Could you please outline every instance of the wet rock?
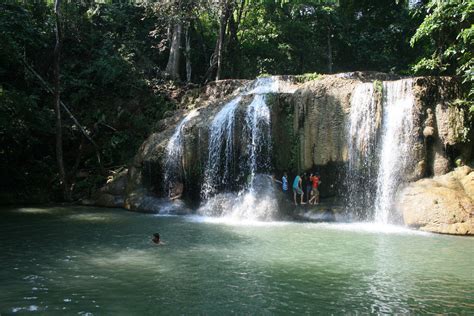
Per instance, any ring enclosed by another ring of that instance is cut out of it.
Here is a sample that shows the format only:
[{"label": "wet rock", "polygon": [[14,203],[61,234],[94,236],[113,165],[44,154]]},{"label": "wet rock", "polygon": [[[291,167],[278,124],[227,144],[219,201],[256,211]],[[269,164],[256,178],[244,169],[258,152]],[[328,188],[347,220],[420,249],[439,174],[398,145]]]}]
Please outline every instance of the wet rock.
[{"label": "wet rock", "polygon": [[167,198],[162,198],[151,195],[146,192],[142,191],[137,191],[139,192],[134,192],[128,196],[125,202],[125,208],[134,211],[152,213],[163,214],[182,215],[186,215],[191,213],[191,211],[185,204],[182,200],[171,200]]},{"label": "wet rock", "polygon": [[107,207],[123,207],[124,205],[124,197],[120,195],[114,195],[106,193],[101,193],[96,197],[95,202],[96,205]]},{"label": "wet rock", "polygon": [[447,174],[429,179],[423,179],[411,184],[404,189],[399,196],[398,201],[398,208],[402,213],[405,224],[409,226],[418,228],[425,231],[447,234],[470,235],[474,235],[474,170],[466,166],[457,169]]},{"label": "wet rock", "polygon": [[[320,173],[323,181],[320,190],[322,198],[344,195],[342,190],[348,158],[347,119],[350,113],[351,97],[356,86],[363,82],[400,79],[396,76],[373,72],[353,72],[344,74],[319,76],[316,80],[301,82],[292,77],[281,77],[293,86],[297,88],[295,92],[281,91],[267,95],[267,102],[271,111],[272,157],[273,172],[279,176],[285,171],[289,173],[290,184],[295,173],[316,171]],[[182,173],[180,180],[183,184],[182,191],[184,199],[198,203],[200,198],[200,190],[208,156],[209,128],[217,112],[243,88],[248,86],[250,82],[245,80],[222,80],[188,92],[182,99],[178,109],[156,124],[156,131],[143,143],[129,168],[128,176],[118,179],[103,189],[101,193],[125,197],[125,206],[133,210],[143,210],[160,211],[162,202],[161,198],[166,196],[163,179],[164,171],[163,160],[168,142],[178,125],[191,109],[198,109],[199,115],[191,119],[183,128],[183,144]],[[428,176],[445,174],[453,168],[453,157],[461,156],[463,162],[472,160],[472,146],[460,145],[459,136],[464,118],[463,113],[450,107],[449,103],[456,97],[457,84],[453,79],[445,77],[419,77],[413,79],[415,103],[413,138],[413,157],[405,181],[415,181]],[[252,101],[253,95],[245,95],[235,115],[234,147],[236,159],[234,169],[238,169],[238,164],[247,158],[241,155],[249,142],[243,137],[242,130],[245,108]],[[284,213],[289,213],[293,210],[283,202],[288,199],[278,197]],[[107,195],[100,198],[106,204],[113,204],[116,200]],[[379,127],[383,114],[380,105],[376,113]],[[383,97],[380,91],[379,104]]]},{"label": "wet rock", "polygon": [[100,192],[109,194],[114,195],[124,196],[126,191],[127,181],[128,169],[125,169],[109,177],[105,186],[103,186],[100,190]]}]

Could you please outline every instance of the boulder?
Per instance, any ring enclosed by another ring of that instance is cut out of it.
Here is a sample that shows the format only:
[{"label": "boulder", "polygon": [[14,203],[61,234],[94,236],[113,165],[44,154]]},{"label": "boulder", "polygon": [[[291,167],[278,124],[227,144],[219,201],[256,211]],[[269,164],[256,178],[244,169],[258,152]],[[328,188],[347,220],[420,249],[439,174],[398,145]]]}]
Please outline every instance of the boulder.
[{"label": "boulder", "polygon": [[406,225],[426,231],[445,234],[468,235],[474,235],[474,170],[466,166],[462,166],[447,174],[429,179],[423,179],[409,185],[401,191],[397,203],[398,209],[402,212],[404,221]]},{"label": "boulder", "polygon": [[113,195],[124,196],[125,194],[127,183],[127,179],[128,169],[123,169],[123,170],[109,177],[105,186],[103,186],[100,190],[100,192],[105,193],[107,193]]}]

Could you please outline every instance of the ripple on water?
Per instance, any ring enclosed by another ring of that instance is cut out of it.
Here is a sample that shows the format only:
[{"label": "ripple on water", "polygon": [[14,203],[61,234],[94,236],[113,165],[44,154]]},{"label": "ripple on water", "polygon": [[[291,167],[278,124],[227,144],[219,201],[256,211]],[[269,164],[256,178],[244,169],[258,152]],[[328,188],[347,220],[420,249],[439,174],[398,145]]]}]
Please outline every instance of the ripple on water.
[{"label": "ripple on water", "polygon": [[16,307],[12,308],[12,312],[15,313],[22,311],[39,311],[39,307],[35,305],[29,305],[31,306],[21,307]]},{"label": "ripple on water", "polygon": [[415,230],[402,226],[397,225],[383,224],[364,222],[358,222],[354,223],[318,223],[313,225],[331,229],[344,230],[354,232],[372,233],[381,234],[379,233],[388,234],[414,235],[427,236],[433,236],[433,234],[426,232]]},{"label": "ripple on water", "polygon": [[[371,313],[406,314],[469,314],[474,308],[473,265],[472,251],[473,239],[429,234],[395,226],[379,226],[368,223],[322,223],[238,221],[234,219],[191,216],[170,219],[106,209],[102,212],[95,210],[91,220],[103,217],[112,220],[93,223],[79,215],[67,226],[61,214],[56,221],[52,216],[4,214],[9,220],[0,219],[2,230],[0,258],[0,314],[26,313],[81,314],[199,314],[206,313],[227,314],[231,311],[237,314],[273,313],[278,314],[367,314]],[[170,239],[167,246],[157,248],[149,240],[149,233],[158,230]],[[65,209],[64,218],[75,212]],[[30,239],[32,227],[37,238]],[[24,231],[30,233],[23,239]],[[22,221],[30,226],[21,226]]]}]

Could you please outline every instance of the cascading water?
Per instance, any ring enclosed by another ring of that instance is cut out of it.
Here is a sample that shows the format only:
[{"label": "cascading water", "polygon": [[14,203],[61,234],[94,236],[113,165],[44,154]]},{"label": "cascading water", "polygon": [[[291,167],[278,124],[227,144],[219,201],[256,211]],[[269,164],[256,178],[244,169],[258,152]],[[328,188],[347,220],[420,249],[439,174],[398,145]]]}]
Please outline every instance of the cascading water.
[{"label": "cascading water", "polygon": [[249,140],[248,150],[249,156],[249,162],[246,164],[250,174],[250,186],[253,187],[253,181],[257,172],[268,172],[270,165],[271,138],[270,129],[270,111],[266,103],[266,99],[265,95],[257,94],[247,109],[245,119],[246,126],[245,126],[247,137]]},{"label": "cascading water", "polygon": [[392,209],[394,196],[399,186],[403,181],[406,175],[406,170],[410,163],[411,151],[414,142],[413,135],[414,126],[413,121],[413,113],[414,101],[412,91],[412,79],[399,80],[383,83],[384,99],[384,105],[383,126],[381,143],[380,160],[377,181],[377,186],[375,206],[375,222],[379,223],[388,224],[390,217],[390,210]]},{"label": "cascading water", "polygon": [[[238,96],[226,104],[214,118],[211,125],[209,135],[208,158],[204,176],[204,181],[201,192],[201,196],[205,199],[216,193],[220,186],[228,184],[231,180],[231,169],[234,163],[234,153],[233,149],[234,145],[234,119],[236,110],[241,100],[241,96]],[[221,161],[221,154],[224,150],[224,161]]]},{"label": "cascading water", "polygon": [[165,160],[164,164],[165,168],[164,180],[166,192],[169,194],[172,184],[181,179],[182,173],[182,165],[184,145],[183,130],[187,122],[188,122],[199,114],[198,110],[194,109],[186,115],[184,119],[179,123],[174,132],[167,145],[166,150]]},{"label": "cascading water", "polygon": [[390,222],[390,212],[393,207],[394,196],[406,176],[407,169],[410,164],[410,150],[413,145],[413,110],[412,79],[383,82],[383,98],[382,102],[383,116],[379,122],[379,112],[377,108],[376,95],[373,83],[361,83],[355,89],[351,101],[351,111],[347,129],[348,145],[348,168],[346,176],[346,185],[348,189],[346,204],[348,210],[362,218],[370,215],[369,209],[374,209],[374,222],[385,224]]},{"label": "cascading water", "polygon": [[[210,134],[208,163],[206,169],[202,195],[206,202],[199,210],[199,214],[229,217],[234,219],[257,220],[271,220],[279,210],[273,190],[273,181],[268,174],[270,167],[271,136],[270,123],[270,111],[266,103],[266,98],[265,94],[279,91],[280,86],[278,81],[274,78],[259,78],[240,94],[246,95],[255,94],[254,98],[246,109],[242,137],[249,142],[241,158],[247,157],[240,162],[239,174],[247,176],[246,186],[237,193],[216,193],[220,184],[236,180],[229,177],[230,173],[226,169],[234,165],[235,160],[233,148],[233,130],[235,122],[235,113],[241,98],[240,96],[228,103],[215,117],[212,124]],[[221,156],[224,141],[226,144],[223,157]],[[220,165],[226,167],[221,171]]]},{"label": "cascading water", "polygon": [[374,194],[375,182],[375,170],[377,131],[377,109],[373,83],[362,83],[357,86],[354,91],[351,100],[350,116],[347,128],[348,142],[348,168],[345,182],[348,189],[348,195],[346,199],[346,204],[351,213],[355,213],[362,217],[373,204],[375,198]]},{"label": "cascading water", "polygon": [[273,181],[268,173],[270,169],[271,135],[270,124],[270,110],[266,103],[266,96],[261,94],[256,94],[247,108],[245,118],[244,134],[248,141],[247,152],[248,158],[244,166],[241,166],[241,170],[248,173],[248,180],[247,187],[240,192],[236,203],[223,215],[241,219],[264,220],[272,219],[278,211],[278,207],[273,186]]}]

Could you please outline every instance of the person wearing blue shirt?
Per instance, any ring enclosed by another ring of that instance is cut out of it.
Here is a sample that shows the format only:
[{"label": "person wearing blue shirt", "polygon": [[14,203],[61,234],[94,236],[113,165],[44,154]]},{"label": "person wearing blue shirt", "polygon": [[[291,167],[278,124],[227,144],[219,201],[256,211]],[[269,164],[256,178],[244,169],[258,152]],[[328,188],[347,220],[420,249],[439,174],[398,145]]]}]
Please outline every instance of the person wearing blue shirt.
[{"label": "person wearing blue shirt", "polygon": [[285,172],[282,178],[282,189],[284,193],[287,193],[288,191],[288,184],[287,173]]}]

